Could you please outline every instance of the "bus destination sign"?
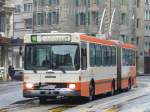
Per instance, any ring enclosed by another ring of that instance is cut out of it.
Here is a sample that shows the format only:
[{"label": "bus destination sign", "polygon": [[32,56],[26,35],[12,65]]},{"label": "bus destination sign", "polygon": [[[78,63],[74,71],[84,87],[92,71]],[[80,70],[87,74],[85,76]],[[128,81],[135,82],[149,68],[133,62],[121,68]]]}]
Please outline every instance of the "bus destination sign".
[{"label": "bus destination sign", "polygon": [[41,37],[43,42],[62,42],[60,41],[65,42],[70,42],[71,40],[71,36],[69,35],[42,35]]}]

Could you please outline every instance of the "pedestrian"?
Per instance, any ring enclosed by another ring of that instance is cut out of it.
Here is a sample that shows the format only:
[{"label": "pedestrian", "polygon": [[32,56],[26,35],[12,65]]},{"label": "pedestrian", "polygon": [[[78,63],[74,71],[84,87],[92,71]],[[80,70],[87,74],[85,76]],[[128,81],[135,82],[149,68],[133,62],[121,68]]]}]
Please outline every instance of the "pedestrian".
[{"label": "pedestrian", "polygon": [[14,69],[13,65],[9,65],[8,69],[8,73],[10,80],[13,80],[14,76]]}]

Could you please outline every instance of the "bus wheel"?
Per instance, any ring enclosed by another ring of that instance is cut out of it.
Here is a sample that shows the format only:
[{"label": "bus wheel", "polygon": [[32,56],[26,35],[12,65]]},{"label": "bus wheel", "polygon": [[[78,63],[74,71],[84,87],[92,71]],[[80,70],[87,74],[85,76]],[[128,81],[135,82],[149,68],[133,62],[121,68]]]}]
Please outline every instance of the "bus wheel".
[{"label": "bus wheel", "polygon": [[39,103],[41,104],[45,104],[46,102],[46,98],[39,97]]},{"label": "bus wheel", "polygon": [[128,90],[130,90],[132,85],[131,84],[131,78],[129,78],[128,83]]},{"label": "bus wheel", "polygon": [[115,80],[113,80],[112,83],[111,95],[114,95],[115,93]]},{"label": "bus wheel", "polygon": [[95,99],[95,92],[94,83],[90,83],[89,90],[89,94],[88,101],[91,101]]}]

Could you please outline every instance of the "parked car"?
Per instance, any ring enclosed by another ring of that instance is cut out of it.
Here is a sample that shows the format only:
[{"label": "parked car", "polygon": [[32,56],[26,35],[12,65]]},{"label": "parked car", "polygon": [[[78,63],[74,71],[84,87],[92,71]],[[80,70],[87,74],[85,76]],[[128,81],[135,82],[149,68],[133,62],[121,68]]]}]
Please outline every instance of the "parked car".
[{"label": "parked car", "polygon": [[17,80],[22,81],[23,77],[23,69],[21,68],[15,68],[14,71],[15,71],[14,76],[14,80]]}]

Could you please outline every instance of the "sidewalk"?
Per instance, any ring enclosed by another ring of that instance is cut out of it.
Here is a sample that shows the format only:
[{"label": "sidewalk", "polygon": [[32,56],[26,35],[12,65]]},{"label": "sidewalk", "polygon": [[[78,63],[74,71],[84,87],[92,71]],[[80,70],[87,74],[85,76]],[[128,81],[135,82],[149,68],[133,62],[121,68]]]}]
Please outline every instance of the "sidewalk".
[{"label": "sidewalk", "polygon": [[137,74],[137,76],[150,76],[150,74],[146,74],[142,73],[144,74]]},{"label": "sidewalk", "polygon": [[11,86],[20,85],[22,84],[22,81],[6,81],[0,80],[0,88],[7,86]]}]

